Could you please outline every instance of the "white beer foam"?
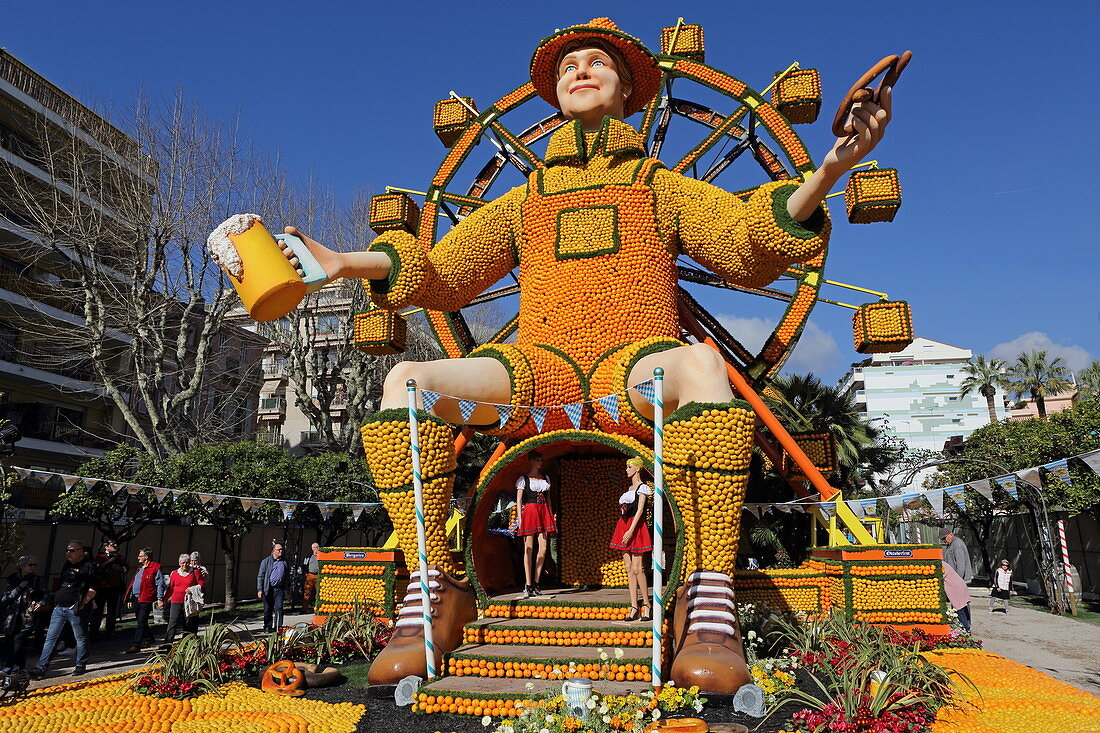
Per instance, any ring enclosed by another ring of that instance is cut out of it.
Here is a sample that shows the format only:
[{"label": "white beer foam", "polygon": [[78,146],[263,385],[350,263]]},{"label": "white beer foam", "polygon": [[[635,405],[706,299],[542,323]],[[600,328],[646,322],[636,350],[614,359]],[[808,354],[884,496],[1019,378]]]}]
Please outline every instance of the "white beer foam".
[{"label": "white beer foam", "polygon": [[243,277],[243,263],[230,235],[241,235],[257,222],[262,222],[262,218],[255,213],[233,214],[212,231],[207,240],[207,248],[216,263],[225,269],[231,275],[239,280]]}]

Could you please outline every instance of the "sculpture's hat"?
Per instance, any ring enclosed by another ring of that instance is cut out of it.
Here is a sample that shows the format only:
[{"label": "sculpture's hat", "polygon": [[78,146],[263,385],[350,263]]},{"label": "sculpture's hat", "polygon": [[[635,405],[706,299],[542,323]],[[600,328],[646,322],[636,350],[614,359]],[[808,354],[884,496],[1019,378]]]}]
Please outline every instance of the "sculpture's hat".
[{"label": "sculpture's hat", "polygon": [[654,97],[661,86],[662,74],[655,57],[640,40],[620,31],[615,23],[607,18],[596,18],[586,24],[573,26],[559,30],[541,41],[532,58],[530,69],[532,82],[539,96],[556,108],[560,108],[557,98],[556,84],[558,80],[557,67],[561,50],[572,41],[587,38],[598,38],[610,44],[617,49],[630,69],[632,90],[630,96],[624,101],[624,117],[642,110]]}]

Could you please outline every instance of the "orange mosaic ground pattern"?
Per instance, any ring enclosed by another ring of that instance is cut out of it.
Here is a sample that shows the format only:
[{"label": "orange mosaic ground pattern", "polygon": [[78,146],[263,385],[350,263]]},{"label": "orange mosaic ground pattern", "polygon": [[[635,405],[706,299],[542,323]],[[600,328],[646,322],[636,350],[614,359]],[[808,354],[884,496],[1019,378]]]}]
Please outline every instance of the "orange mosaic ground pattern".
[{"label": "orange mosaic ground pattern", "polygon": [[364,706],[347,703],[333,704],[265,693],[242,683],[231,683],[221,687],[222,695],[208,694],[189,700],[159,699],[129,691],[126,684],[134,672],[41,689],[22,700],[0,708],[0,731],[7,733],[117,733],[226,733],[351,733],[366,710]]}]

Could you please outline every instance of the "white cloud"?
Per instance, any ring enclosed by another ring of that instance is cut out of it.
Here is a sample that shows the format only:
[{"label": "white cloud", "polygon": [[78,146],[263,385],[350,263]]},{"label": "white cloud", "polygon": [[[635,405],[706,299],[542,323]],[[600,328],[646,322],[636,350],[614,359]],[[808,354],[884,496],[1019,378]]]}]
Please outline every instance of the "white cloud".
[{"label": "white cloud", "polygon": [[[811,321],[806,326],[793,353],[784,366],[784,371],[802,373],[811,371],[818,375],[828,371],[833,366],[840,355],[838,344],[832,335]],[[755,353],[759,351],[775,327],[774,321],[762,318],[747,318],[728,315],[718,315],[717,320],[748,349]]]},{"label": "white cloud", "polygon": [[1088,350],[1076,345],[1062,345],[1054,343],[1046,333],[1036,331],[1020,335],[1010,341],[998,344],[991,349],[988,355],[1012,363],[1020,354],[1034,350],[1046,350],[1049,358],[1061,357],[1068,368],[1076,372],[1087,366],[1095,358]]}]

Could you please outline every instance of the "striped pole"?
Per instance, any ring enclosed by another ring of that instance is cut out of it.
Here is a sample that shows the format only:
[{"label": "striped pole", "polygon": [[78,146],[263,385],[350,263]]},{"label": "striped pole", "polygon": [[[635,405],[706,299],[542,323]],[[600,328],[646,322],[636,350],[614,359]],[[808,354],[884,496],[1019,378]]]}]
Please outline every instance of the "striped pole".
[{"label": "striped pole", "polygon": [[416,411],[417,407],[417,388],[415,379],[409,379],[406,384],[408,395],[408,408],[410,428],[410,440],[417,536],[417,543],[421,608],[423,616],[423,632],[425,643],[426,666],[427,678],[432,680],[436,675],[432,629],[431,606],[426,548],[426,528],[425,524],[418,423]]},{"label": "striped pole", "polygon": [[654,371],[654,451],[653,474],[654,490],[653,503],[654,541],[652,553],[652,639],[651,683],[658,691],[662,685],[661,671],[662,661],[663,593],[664,562],[663,539],[663,509],[665,496],[664,489],[663,462],[663,379],[664,371],[658,366]]},{"label": "striped pole", "polygon": [[1068,548],[1068,544],[1065,529],[1065,521],[1059,518],[1058,523],[1058,530],[1062,553],[1066,587],[1069,595],[1074,594],[1074,588],[1071,570],[1072,570]]}]

